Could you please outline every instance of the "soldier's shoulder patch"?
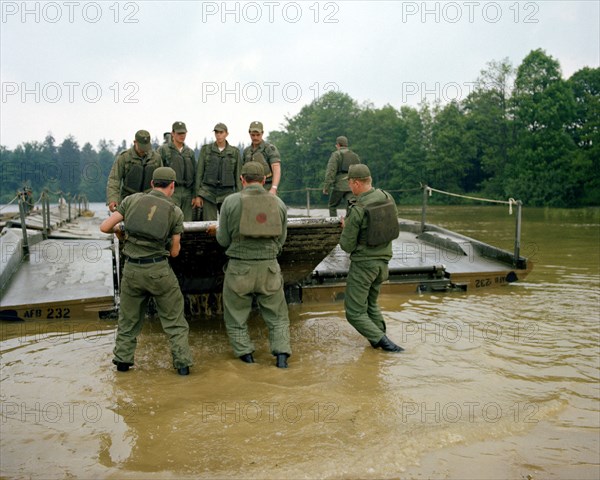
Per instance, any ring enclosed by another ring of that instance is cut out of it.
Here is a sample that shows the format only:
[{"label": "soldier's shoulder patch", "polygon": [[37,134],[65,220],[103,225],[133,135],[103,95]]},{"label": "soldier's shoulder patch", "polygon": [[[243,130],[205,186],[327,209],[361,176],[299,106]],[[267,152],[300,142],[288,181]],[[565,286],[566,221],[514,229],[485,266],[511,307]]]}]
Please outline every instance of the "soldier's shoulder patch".
[{"label": "soldier's shoulder patch", "polygon": [[270,155],[280,155],[276,146],[272,144],[267,144],[265,148],[265,152]]}]

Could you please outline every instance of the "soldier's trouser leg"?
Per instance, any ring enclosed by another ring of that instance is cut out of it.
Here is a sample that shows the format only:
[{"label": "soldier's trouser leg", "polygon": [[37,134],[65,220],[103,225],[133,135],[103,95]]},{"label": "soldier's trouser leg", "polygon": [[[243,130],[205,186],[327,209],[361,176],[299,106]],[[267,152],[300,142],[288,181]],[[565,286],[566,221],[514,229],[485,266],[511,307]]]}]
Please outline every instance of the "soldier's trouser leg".
[{"label": "soldier's trouser leg", "polygon": [[217,220],[217,211],[218,213],[217,205],[209,200],[203,198],[202,217],[202,221],[213,221]]},{"label": "soldier's trouser leg", "polygon": [[114,356],[113,362],[118,362],[130,364],[134,364],[134,358],[137,342],[137,337],[142,330],[147,304],[147,292],[143,289],[138,289],[133,281],[135,272],[130,270],[133,268],[131,264],[126,263],[123,269],[123,277],[121,286],[119,315],[116,340],[113,352]]},{"label": "soldier's trouser leg", "polygon": [[348,202],[353,195],[351,191],[347,191],[333,190],[330,195],[328,207],[329,207],[329,216],[333,217],[337,216],[337,207],[341,204],[345,210],[345,214],[347,217]]},{"label": "soldier's trouser leg", "polygon": [[329,217],[337,217],[337,207],[341,201],[344,192],[337,190],[332,190],[329,197],[328,207],[329,209]]},{"label": "soldier's trouser leg", "polygon": [[227,266],[224,279],[223,294],[224,320],[230,343],[233,349],[234,353],[237,357],[254,352],[255,347],[249,336],[247,324],[247,320],[251,310],[255,280],[255,270],[249,262],[238,260],[230,259]]},{"label": "soldier's trouser leg", "polygon": [[[188,338],[188,325],[183,314],[183,298],[176,278],[167,260],[154,264],[140,265],[126,263],[123,274],[123,283],[121,295],[121,312],[126,320],[135,305],[138,309],[138,321],[129,329],[123,329],[123,340],[118,332],[115,350],[115,360],[127,363],[133,363],[133,353],[136,343],[136,338],[141,330],[145,310],[142,306],[147,295],[151,295],[155,297],[158,312],[163,328],[169,337],[173,359],[174,368],[178,368],[193,365]],[[131,360],[124,359],[129,352]]]},{"label": "soldier's trouser leg", "polygon": [[269,331],[269,341],[271,352],[274,355],[281,353],[291,354],[288,309],[283,288],[283,279],[280,267],[276,260],[270,260],[258,263],[256,267],[257,271],[256,286],[257,300],[261,313]]},{"label": "soldier's trouser leg", "polygon": [[385,334],[385,324],[377,302],[381,287],[381,283],[388,278],[388,267],[386,262],[380,261],[364,261],[362,262],[352,262],[347,279],[345,299],[346,318],[351,325],[371,342],[377,343]]},{"label": "soldier's trouser leg", "polygon": [[173,202],[180,207],[184,215],[184,221],[192,221],[192,215],[193,211],[191,203],[192,201],[192,195],[190,190],[185,187],[181,186],[176,186],[175,191],[172,197]]},{"label": "soldier's trouser leg", "polygon": [[184,299],[177,279],[167,261],[159,263],[164,264],[165,268],[153,274],[151,288],[156,300],[157,310],[163,329],[168,336],[172,355],[173,365],[176,369],[193,365],[193,361],[189,344],[189,326],[184,315]]}]

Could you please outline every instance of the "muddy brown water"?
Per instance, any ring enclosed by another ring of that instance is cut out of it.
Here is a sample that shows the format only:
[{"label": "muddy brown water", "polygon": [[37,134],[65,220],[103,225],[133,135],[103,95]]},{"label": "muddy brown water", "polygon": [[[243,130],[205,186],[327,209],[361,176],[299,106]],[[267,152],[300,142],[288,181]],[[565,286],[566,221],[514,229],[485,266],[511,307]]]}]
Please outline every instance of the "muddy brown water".
[{"label": "muddy brown water", "polygon": [[[342,303],[290,305],[292,355],[289,370],[276,369],[268,350],[266,331],[260,317],[254,313],[250,322],[257,349],[253,366],[233,358],[221,318],[192,321],[190,340],[196,362],[189,377],[178,377],[170,367],[168,344],[158,321],[147,322],[139,340],[135,368],[125,374],[116,372],[111,362],[116,323],[109,320],[36,321],[1,324],[0,421],[0,475],[4,478],[151,478],[249,478],[253,479],[348,478],[598,478],[600,419],[599,394],[600,210],[525,209],[522,248],[536,265],[527,280],[486,292],[381,296],[390,337],[407,349],[399,356],[374,350],[345,321]],[[451,229],[512,250],[513,218],[500,208],[447,207],[432,209],[428,219]],[[418,218],[418,208],[400,212],[408,218]]]}]

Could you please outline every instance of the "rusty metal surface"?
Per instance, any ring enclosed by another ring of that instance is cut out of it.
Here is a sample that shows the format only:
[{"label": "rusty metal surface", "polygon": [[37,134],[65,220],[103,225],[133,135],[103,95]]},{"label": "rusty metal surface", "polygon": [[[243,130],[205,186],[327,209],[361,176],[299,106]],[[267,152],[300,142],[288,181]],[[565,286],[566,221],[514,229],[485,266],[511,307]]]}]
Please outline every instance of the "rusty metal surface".
[{"label": "rusty metal surface", "polygon": [[[289,218],[288,223],[288,236],[279,260],[286,285],[292,285],[300,282],[310,275],[317,266],[337,245],[341,232],[340,220],[336,218]],[[224,249],[218,245],[216,239],[206,233],[208,226],[217,222],[185,222],[181,253],[177,258],[170,260],[184,293],[203,293],[221,290],[224,275],[223,268],[227,260]]]}]

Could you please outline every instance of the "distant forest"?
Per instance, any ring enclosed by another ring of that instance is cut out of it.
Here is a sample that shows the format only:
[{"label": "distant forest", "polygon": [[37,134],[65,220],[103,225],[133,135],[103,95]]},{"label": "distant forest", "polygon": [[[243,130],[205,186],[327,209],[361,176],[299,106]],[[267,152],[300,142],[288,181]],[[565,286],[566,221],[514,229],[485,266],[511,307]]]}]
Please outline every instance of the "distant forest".
[{"label": "distant forest", "polygon": [[[282,130],[270,132],[268,140],[276,145],[281,152],[283,177],[279,190],[283,199],[292,206],[306,203],[306,189],[311,188],[311,204],[324,204],[326,199],[320,192],[328,159],[334,147],[336,137],[343,134],[349,138],[350,146],[371,169],[375,185],[393,192],[397,201],[408,204],[421,202],[420,185],[425,184],[437,189],[501,200],[515,198],[530,206],[572,207],[600,205],[600,68],[582,68],[565,81],[558,61],[539,49],[530,52],[516,69],[506,60],[488,62],[467,97],[444,104],[421,102],[417,108],[402,106],[398,109],[390,104],[377,109],[371,104],[359,104],[344,92],[329,92],[302,108],[298,114],[285,120]],[[44,188],[52,192],[62,191],[71,195],[85,194],[92,203],[105,201],[106,180],[118,150],[129,147],[124,141],[118,147],[111,141],[101,140],[96,149],[87,142],[82,149],[70,135],[59,146],[49,134],[42,142],[26,142],[11,150],[0,146],[0,161],[2,188],[0,202],[7,203],[26,185],[32,188],[36,199]],[[443,197],[440,201],[453,202],[452,197]]]}]

